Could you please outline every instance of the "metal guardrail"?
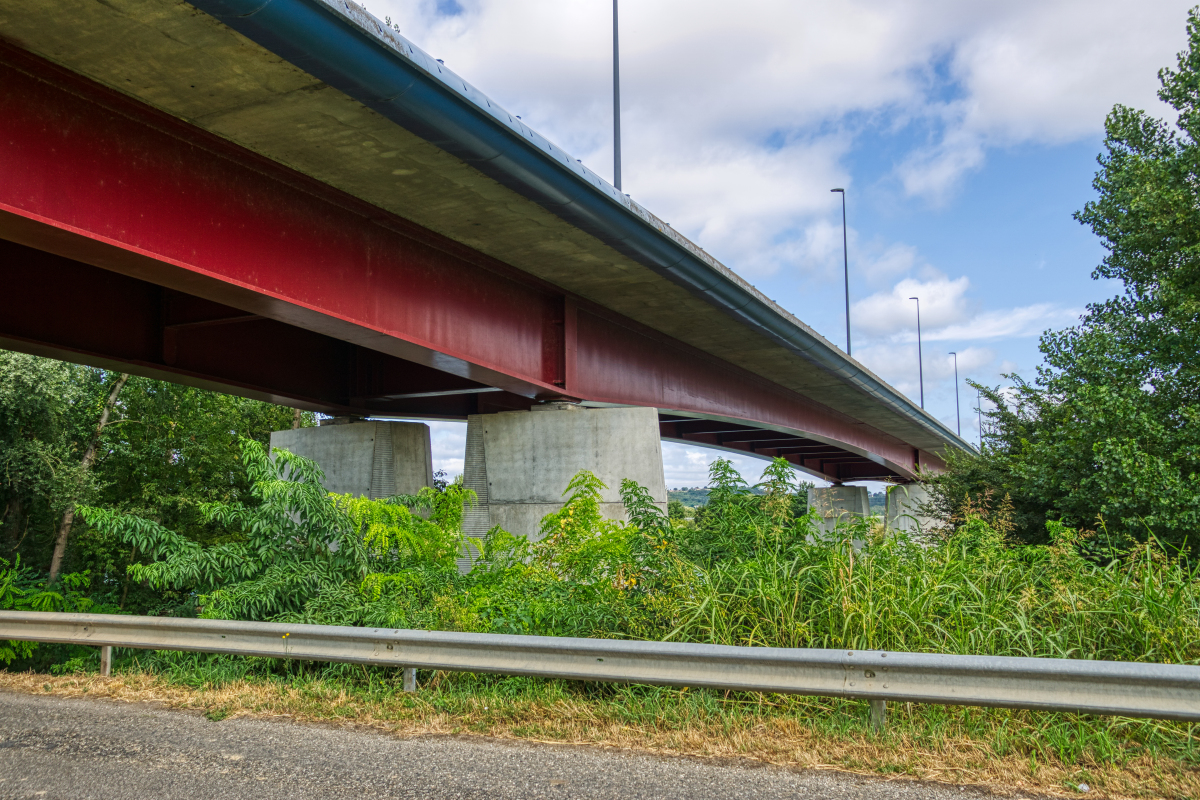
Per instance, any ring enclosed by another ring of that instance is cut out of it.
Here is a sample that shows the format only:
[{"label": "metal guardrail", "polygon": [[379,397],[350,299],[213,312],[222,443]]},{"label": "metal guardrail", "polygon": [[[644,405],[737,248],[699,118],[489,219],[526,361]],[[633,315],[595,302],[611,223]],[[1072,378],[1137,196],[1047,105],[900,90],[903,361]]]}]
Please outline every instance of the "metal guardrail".
[{"label": "metal guardrail", "polygon": [[1200,721],[1200,666],[1074,660],[708,645],[702,644],[440,632],[175,618],[0,611],[0,639],[218,653],[428,669],[538,676],[579,680],[633,683],[870,699],[875,723],[882,724],[883,700],[1082,712],[1109,715]]}]

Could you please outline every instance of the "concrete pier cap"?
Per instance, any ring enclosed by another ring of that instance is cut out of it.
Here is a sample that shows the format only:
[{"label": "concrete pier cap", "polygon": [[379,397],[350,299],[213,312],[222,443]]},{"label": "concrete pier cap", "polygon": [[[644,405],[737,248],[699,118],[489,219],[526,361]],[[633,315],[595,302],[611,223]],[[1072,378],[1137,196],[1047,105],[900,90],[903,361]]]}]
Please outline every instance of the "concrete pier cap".
[{"label": "concrete pier cap", "polygon": [[315,427],[276,431],[270,435],[271,448],[280,448],[316,461],[325,474],[324,486],[327,491],[377,499],[400,494],[415,494],[423,487],[433,485],[432,455],[429,425],[422,423],[340,419],[335,423]]},{"label": "concrete pier cap", "polygon": [[627,517],[618,492],[622,479],[631,479],[646,487],[657,504],[666,511],[667,498],[657,411],[651,407],[589,408],[570,402],[549,402],[534,406],[531,410],[469,416],[463,484],[477,493],[478,505],[466,513],[463,526],[468,536],[481,537],[494,526],[536,541],[542,517],[560,509],[566,500],[563,494],[571,478],[581,470],[591,470],[607,487],[602,494],[601,513],[608,519],[623,520]]}]

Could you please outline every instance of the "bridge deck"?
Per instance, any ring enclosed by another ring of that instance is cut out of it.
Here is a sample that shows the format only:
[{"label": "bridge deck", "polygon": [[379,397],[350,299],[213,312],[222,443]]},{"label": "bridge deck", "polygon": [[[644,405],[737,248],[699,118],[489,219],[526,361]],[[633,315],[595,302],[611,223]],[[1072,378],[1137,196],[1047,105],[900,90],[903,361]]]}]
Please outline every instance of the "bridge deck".
[{"label": "bridge deck", "polygon": [[[579,209],[596,198],[561,196],[568,183],[546,184],[542,196],[496,172],[509,155],[464,161],[462,143],[417,122],[404,128],[384,104],[362,96],[359,84],[295,53],[300,34],[270,50],[270,35],[236,20],[258,43],[193,7],[170,0],[46,0],[37,4],[0,0],[0,32],[17,47],[4,48],[4,157],[0,237],[61,259],[51,266],[32,251],[8,249],[8,263],[32,293],[67,272],[87,286],[133,280],[108,307],[160,344],[135,356],[99,343],[102,322],[65,302],[46,308],[26,330],[13,321],[0,329],[9,346],[113,364],[325,410],[453,417],[564,395],[595,404],[651,405],[671,419],[719,420],[835,449],[815,474],[836,479],[913,477],[916,464],[937,466],[945,449],[967,447],[952,432],[654,217],[398,36],[384,33],[353,3],[289,0],[321,38],[374,41],[366,74],[387,76],[403,66],[455,113],[529,139],[526,148],[647,230],[637,247],[603,227],[626,223]],[[700,287],[677,266],[690,259],[704,269]],[[25,293],[13,318],[28,318],[37,304]],[[801,450],[776,449],[803,467]]]}]

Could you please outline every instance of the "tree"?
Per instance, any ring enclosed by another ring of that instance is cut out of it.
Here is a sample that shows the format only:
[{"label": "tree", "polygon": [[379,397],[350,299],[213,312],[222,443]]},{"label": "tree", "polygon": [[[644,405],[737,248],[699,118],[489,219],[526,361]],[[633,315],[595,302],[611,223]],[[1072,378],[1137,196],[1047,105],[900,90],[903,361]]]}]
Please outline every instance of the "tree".
[{"label": "tree", "polygon": [[[128,373],[121,373],[117,378],[102,408],[94,433],[83,454],[80,464],[80,477],[85,479],[92,469],[101,440],[122,390],[130,377]],[[75,515],[75,506],[73,501],[68,503],[60,523],[50,564],[48,582],[54,583],[59,574]]]},{"label": "tree", "polygon": [[89,483],[80,459],[83,443],[94,425],[102,388],[99,371],[29,355],[0,351],[0,533],[0,557],[10,558],[20,550],[39,554],[31,561],[44,569],[50,541],[67,502]]},{"label": "tree", "polygon": [[211,543],[230,534],[202,513],[204,503],[233,502],[255,505],[238,441],[243,437],[265,444],[273,430],[314,424],[313,414],[239,397],[22,354],[0,351],[0,558],[20,562],[44,576],[51,565],[58,572],[90,572],[95,591],[115,592],[111,602],[122,604],[134,583],[134,606],[141,611],[167,612],[190,601],[181,594],[152,589],[128,580],[126,567],[147,557],[114,536],[80,521],[73,513],[74,505],[101,505],[154,520],[194,542]]},{"label": "tree", "polygon": [[1100,236],[1108,253],[1092,277],[1121,280],[1122,295],[1091,306],[1077,327],[1044,334],[1040,345],[1045,361],[1032,385],[1016,378],[1010,392],[980,387],[996,408],[991,413],[982,456],[954,458],[950,473],[936,481],[944,510],[952,511],[969,494],[1009,495],[1015,509],[1016,533],[1027,540],[1041,540],[1047,519],[1142,539],[1151,534],[1187,549],[1200,544],[1200,262],[1200,15],[1193,9],[1188,20],[1188,49],[1179,55],[1177,68],[1160,70],[1160,97],[1179,113],[1174,125],[1120,105],[1106,119],[1106,142],[1093,185],[1099,196],[1075,216]]}]

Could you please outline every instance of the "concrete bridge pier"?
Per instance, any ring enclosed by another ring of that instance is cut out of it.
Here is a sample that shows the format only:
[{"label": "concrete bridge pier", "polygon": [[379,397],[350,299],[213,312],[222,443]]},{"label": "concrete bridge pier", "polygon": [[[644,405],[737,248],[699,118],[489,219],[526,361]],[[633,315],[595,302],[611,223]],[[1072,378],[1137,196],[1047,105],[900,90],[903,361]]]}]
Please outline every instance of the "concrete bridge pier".
[{"label": "concrete bridge pier", "polygon": [[927,533],[935,523],[935,519],[923,513],[923,507],[930,499],[929,492],[921,483],[895,485],[889,488],[887,495],[886,520],[889,528],[910,533]]},{"label": "concrete bridge pier", "polygon": [[494,525],[536,541],[542,517],[563,507],[568,481],[582,469],[595,473],[608,487],[602,494],[601,513],[610,520],[626,519],[619,493],[621,479],[629,478],[647,487],[657,503],[665,512],[667,499],[657,412],[654,408],[587,408],[571,403],[546,403],[529,410],[469,416],[463,483],[478,494],[478,505],[466,513],[463,525],[468,536],[483,537]]},{"label": "concrete bridge pier", "polygon": [[839,523],[845,524],[869,516],[869,495],[866,487],[841,485],[822,488],[816,487],[808,489],[808,506],[816,511],[820,520],[820,529],[823,534],[831,534]]},{"label": "concrete bridge pier", "polygon": [[318,427],[276,431],[271,434],[270,445],[316,461],[325,473],[324,485],[327,491],[377,499],[399,494],[416,494],[420,489],[433,483],[430,431],[428,424],[419,423],[375,421],[356,421],[343,424],[326,424]]}]

